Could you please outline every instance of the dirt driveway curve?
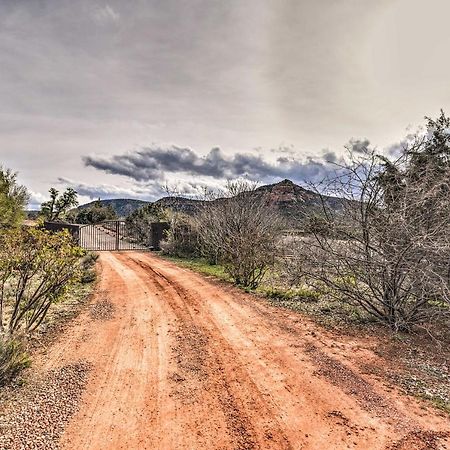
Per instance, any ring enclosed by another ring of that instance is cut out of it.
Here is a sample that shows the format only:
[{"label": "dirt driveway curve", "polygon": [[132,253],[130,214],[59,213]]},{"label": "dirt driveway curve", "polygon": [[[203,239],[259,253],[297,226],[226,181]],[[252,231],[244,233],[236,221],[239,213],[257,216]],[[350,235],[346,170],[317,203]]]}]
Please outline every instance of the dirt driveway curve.
[{"label": "dirt driveway curve", "polygon": [[411,399],[398,394],[369,375],[360,373],[360,363],[374,360],[375,355],[350,339],[339,341],[302,316],[270,305],[149,254],[132,252],[128,253],[102,253],[100,260],[101,281],[94,301],[109,300],[114,306],[114,314],[107,320],[93,320],[86,311],[48,352],[45,369],[83,358],[93,363],[93,369],[78,411],[66,428],[61,444],[64,449],[171,449],[405,449],[447,448],[450,441],[436,437],[448,428],[448,420],[431,410],[425,410]]}]

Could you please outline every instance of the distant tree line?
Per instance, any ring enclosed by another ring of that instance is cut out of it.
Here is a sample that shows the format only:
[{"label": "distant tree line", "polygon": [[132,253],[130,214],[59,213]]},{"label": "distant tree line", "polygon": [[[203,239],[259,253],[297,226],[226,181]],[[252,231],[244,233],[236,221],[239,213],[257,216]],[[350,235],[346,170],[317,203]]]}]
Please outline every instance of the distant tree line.
[{"label": "distant tree line", "polygon": [[118,217],[112,206],[102,204],[100,198],[88,207],[77,208],[72,210],[68,212],[66,216],[66,220],[72,223],[81,224],[93,224],[98,223],[109,220],[116,220]]}]

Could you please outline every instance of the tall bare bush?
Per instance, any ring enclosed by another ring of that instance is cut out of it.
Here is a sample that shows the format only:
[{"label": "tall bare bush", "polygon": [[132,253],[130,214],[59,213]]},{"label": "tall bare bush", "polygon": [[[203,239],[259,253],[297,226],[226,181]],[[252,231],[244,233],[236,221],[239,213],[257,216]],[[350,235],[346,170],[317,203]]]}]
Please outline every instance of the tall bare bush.
[{"label": "tall bare bush", "polygon": [[337,212],[326,207],[324,202],[323,215],[319,221],[311,221],[311,237],[301,241],[302,270],[309,280],[315,280],[319,286],[326,288],[327,293],[344,301],[351,301],[396,330],[410,329],[412,325],[448,311],[450,296],[450,187],[450,122],[443,114],[435,121],[428,119],[426,135],[419,135],[402,149],[400,157],[394,160],[378,156],[367,148],[363,153],[351,154],[347,162],[333,179],[320,187],[321,193],[343,197],[342,210]]},{"label": "tall bare bush", "polygon": [[282,222],[274,208],[269,205],[267,199],[262,191],[258,191],[256,184],[240,180],[228,182],[225,191],[207,195],[209,201],[205,202],[200,211],[194,217],[194,221],[202,254],[212,261],[220,262],[237,284],[252,288],[257,287],[268,269],[273,265],[275,260]]}]

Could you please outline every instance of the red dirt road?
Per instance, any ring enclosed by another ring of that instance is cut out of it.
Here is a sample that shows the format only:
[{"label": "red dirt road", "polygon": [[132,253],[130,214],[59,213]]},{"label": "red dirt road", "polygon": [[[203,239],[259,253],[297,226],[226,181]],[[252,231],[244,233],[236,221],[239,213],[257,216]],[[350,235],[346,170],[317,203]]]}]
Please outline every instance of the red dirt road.
[{"label": "red dirt road", "polygon": [[385,386],[369,375],[360,373],[360,363],[376,360],[376,356],[353,339],[338,340],[300,315],[280,309],[149,254],[131,252],[127,253],[102,253],[100,259],[101,280],[94,302],[107,299],[115,306],[114,315],[107,320],[94,320],[87,311],[81,315],[47,354],[44,368],[56,367],[83,358],[94,364],[78,413],[72,419],[63,435],[61,447],[69,450],[108,449],[353,449],[430,449],[450,448],[450,441],[440,435],[449,429],[448,419]]}]

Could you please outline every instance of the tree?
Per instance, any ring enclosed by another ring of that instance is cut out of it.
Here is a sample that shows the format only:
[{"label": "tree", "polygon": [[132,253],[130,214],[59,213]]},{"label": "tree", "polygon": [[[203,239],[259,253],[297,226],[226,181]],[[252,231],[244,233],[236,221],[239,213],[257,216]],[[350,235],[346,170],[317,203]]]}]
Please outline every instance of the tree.
[{"label": "tree", "polygon": [[117,220],[117,215],[111,205],[105,206],[99,198],[95,203],[88,207],[78,208],[74,210],[67,212],[66,219],[73,223],[84,224],[93,224],[98,223],[109,220]]},{"label": "tree", "polygon": [[3,169],[0,165],[0,228],[4,228],[16,226],[21,222],[24,217],[24,210],[28,201],[29,197],[28,193],[25,187],[18,184],[17,181],[17,174],[8,169]]},{"label": "tree", "polygon": [[255,288],[259,285],[267,270],[274,264],[275,260],[282,222],[274,208],[269,205],[263,193],[257,191],[257,185],[240,179],[228,183],[225,191],[210,195],[208,200],[194,217],[194,221],[201,251],[203,255],[222,264],[235,283],[246,287]]},{"label": "tree", "polygon": [[362,153],[350,154],[348,159],[333,178],[320,187],[321,194],[330,194],[342,197],[342,211],[337,212],[324,205],[323,215],[329,230],[324,232],[324,222],[321,223],[320,232],[312,228],[312,237],[301,241],[300,257],[305,277],[315,283],[317,288],[325,288],[326,293],[340,300],[355,303],[377,319],[388,324],[393,330],[408,330],[414,325],[448,309],[450,297],[450,197],[449,193],[450,167],[450,122],[442,113],[436,122],[427,118],[426,134],[418,135],[402,149],[400,157],[395,160],[379,155],[367,148]]},{"label": "tree", "polygon": [[63,194],[60,194],[59,191],[54,188],[50,188],[49,192],[50,194],[50,200],[41,204],[41,214],[45,220],[50,221],[56,221],[62,219],[67,212],[72,208],[78,205],[77,192],[72,188],[67,188]]}]

